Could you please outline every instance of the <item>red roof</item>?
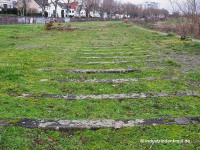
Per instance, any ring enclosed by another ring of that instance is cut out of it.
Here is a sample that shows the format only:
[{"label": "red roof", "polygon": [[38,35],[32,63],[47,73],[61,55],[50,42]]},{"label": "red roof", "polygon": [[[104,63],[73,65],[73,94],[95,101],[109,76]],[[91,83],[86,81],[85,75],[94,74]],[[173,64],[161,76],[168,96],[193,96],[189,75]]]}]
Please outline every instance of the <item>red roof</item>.
[{"label": "red roof", "polygon": [[68,6],[72,9],[76,9],[78,7],[78,3],[77,2],[73,2],[71,3],[65,3],[66,6]]}]

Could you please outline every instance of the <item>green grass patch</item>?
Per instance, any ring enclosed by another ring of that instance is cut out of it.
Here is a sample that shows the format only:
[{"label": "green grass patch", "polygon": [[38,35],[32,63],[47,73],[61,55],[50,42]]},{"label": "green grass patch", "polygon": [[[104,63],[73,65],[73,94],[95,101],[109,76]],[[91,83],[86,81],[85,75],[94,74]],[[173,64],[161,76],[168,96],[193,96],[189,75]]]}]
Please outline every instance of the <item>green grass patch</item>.
[{"label": "green grass patch", "polygon": [[192,72],[188,74],[189,78],[190,78],[195,81],[200,82],[200,72]]},{"label": "green grass patch", "polygon": [[167,33],[167,37],[175,37],[176,35],[175,34],[170,32],[171,33]]},{"label": "green grass patch", "polygon": [[[126,128],[118,130],[111,129],[89,130],[65,131],[61,132],[57,131],[49,131],[37,129],[32,130],[30,129],[25,129],[17,127],[0,128],[1,138],[0,144],[3,149],[20,149],[25,146],[28,149],[139,149],[139,150],[151,148],[157,150],[163,149],[164,150],[169,148],[174,150],[185,149],[199,149],[200,142],[199,134],[200,126],[198,125],[181,126],[173,125],[171,126],[142,127]],[[147,140],[167,140],[188,140],[190,143],[156,143],[152,144],[147,142],[143,143],[140,141]]]},{"label": "green grass patch", "polygon": [[176,62],[175,62],[172,60],[167,60],[167,65],[177,67],[181,67],[181,65]]},{"label": "green grass patch", "polygon": [[199,101],[198,97],[180,97],[160,98],[140,99],[116,100],[85,100],[69,101],[61,99],[35,98],[22,98],[24,99],[8,97],[5,98],[1,97],[1,110],[0,114],[1,118],[13,118],[19,119],[23,118],[42,119],[92,119],[122,119],[145,118],[173,117],[183,117],[198,116],[200,110],[199,107]]}]

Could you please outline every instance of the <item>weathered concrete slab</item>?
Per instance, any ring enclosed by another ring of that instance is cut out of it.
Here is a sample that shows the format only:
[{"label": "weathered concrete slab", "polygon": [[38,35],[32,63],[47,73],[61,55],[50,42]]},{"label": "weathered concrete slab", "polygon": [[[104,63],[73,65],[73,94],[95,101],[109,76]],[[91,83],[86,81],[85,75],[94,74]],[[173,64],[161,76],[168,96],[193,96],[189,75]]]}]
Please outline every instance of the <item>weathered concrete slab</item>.
[{"label": "weathered concrete slab", "polygon": [[194,86],[198,88],[200,88],[200,82],[189,80],[188,83],[189,84]]},{"label": "weathered concrete slab", "polygon": [[[166,122],[167,118],[149,118],[151,119],[146,119],[118,120],[43,120],[27,119],[23,119],[18,122],[19,123],[13,124],[9,124],[3,125],[5,124],[0,124],[0,126],[18,126],[26,128],[39,128],[46,129],[61,130],[80,129],[94,129],[107,128],[111,128],[118,129],[127,127],[144,126],[149,126],[168,125],[173,125],[168,122]],[[199,118],[197,117],[189,117],[187,118],[170,118],[170,120],[176,124],[180,125],[185,124],[185,120],[187,123],[188,124],[200,124],[200,121],[195,118]],[[181,119],[181,123],[179,122]],[[180,120],[177,122],[175,121]],[[194,121],[195,119],[195,123]]]},{"label": "weathered concrete slab", "polygon": [[147,57],[151,57],[151,55],[146,55],[142,56],[119,56],[105,57],[101,56],[103,57],[76,57],[74,58],[85,59],[116,59],[129,58],[134,58]]},{"label": "weathered concrete slab", "polygon": [[[146,81],[150,81],[163,80],[175,80],[179,78],[176,77],[165,77],[161,78],[135,78],[119,79],[105,79],[99,80],[95,79],[91,80],[84,80],[68,79],[59,79],[56,81],[63,82],[78,82],[93,83],[117,83],[132,82]],[[44,81],[43,82],[47,80],[43,79],[40,81]]]},{"label": "weathered concrete slab", "polygon": [[185,96],[195,96],[199,97],[199,96],[196,92],[192,91],[190,92],[180,92],[172,94],[170,93],[160,93],[154,94],[150,93],[146,94],[142,93],[138,94],[111,94],[93,95],[78,95],[60,94],[40,94],[42,95],[35,94],[37,95],[31,94],[23,94],[20,96],[18,97],[31,98],[29,97],[40,98],[54,98],[58,99],[75,100],[87,100],[91,99],[104,100],[102,99],[109,100],[121,100],[128,99],[145,98],[155,98],[164,97]]},{"label": "weathered concrete slab", "polygon": [[135,52],[125,51],[121,52],[123,51],[119,51],[117,50],[116,52],[116,50],[113,52],[108,52],[104,50],[98,51],[94,51],[88,50],[90,51],[73,51],[67,52],[69,51],[65,52],[66,51],[59,52],[56,54],[76,54],[83,55],[81,54],[86,55],[105,55],[120,54],[137,54],[141,53],[142,54],[146,54],[150,52],[145,51],[140,51],[136,53]]},{"label": "weathered concrete slab", "polygon": [[[124,52],[129,51],[130,53],[130,47],[127,47],[128,49],[127,51],[125,46],[121,45],[115,45],[114,47],[112,46],[104,46],[100,45],[102,46],[94,46],[90,47],[92,48],[92,50],[90,49],[91,50],[81,50],[81,52],[98,52],[107,51],[111,51],[108,49],[113,49],[111,50],[116,49],[113,51],[118,51],[122,52],[123,51]],[[132,47],[131,51],[135,52],[133,51],[135,50],[140,50],[143,48],[137,47]],[[89,47],[79,47],[76,49],[88,49]],[[123,50],[120,48],[123,47]],[[102,49],[106,49],[107,50],[102,50]],[[144,51],[143,49],[142,51]],[[80,53],[80,50],[79,51]]]},{"label": "weathered concrete slab", "polygon": [[8,124],[9,122],[9,120],[0,120],[0,126],[4,126]]},{"label": "weathered concrete slab", "polygon": [[175,121],[177,124],[186,125],[186,124],[190,124],[191,122],[191,120],[187,118],[176,118]]},{"label": "weathered concrete slab", "polygon": [[72,72],[79,73],[125,73],[139,71],[141,70],[136,68],[134,69],[105,69],[91,70],[74,70],[66,69],[67,72],[71,72],[74,73]]},{"label": "weathered concrete slab", "polygon": [[189,119],[190,119],[192,123],[196,124],[196,123],[200,122],[200,116],[196,117],[189,117]]},{"label": "weathered concrete slab", "polygon": [[[142,61],[134,60],[132,61],[122,61],[108,62],[72,62],[72,64],[79,64],[90,65],[105,64],[118,64],[131,63],[135,63],[140,62]],[[157,62],[161,60],[159,60],[145,60],[145,62]]]},{"label": "weathered concrete slab", "polygon": [[50,80],[48,79],[42,79],[39,81],[44,82],[46,82]]},{"label": "weathered concrete slab", "polygon": [[142,67],[144,68],[140,68],[124,69],[95,69],[97,70],[93,69],[89,70],[77,69],[66,69],[50,68],[40,68],[36,70],[40,71],[66,71],[72,73],[123,73],[130,72],[141,71],[149,69],[154,70],[162,70],[166,68],[158,67]]}]

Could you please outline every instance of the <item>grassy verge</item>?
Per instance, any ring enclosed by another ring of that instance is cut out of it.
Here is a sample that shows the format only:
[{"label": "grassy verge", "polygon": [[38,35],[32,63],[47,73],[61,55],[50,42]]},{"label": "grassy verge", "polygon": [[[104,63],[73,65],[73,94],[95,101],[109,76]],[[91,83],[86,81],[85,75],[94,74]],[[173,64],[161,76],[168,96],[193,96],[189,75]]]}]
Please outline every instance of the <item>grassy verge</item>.
[{"label": "grassy verge", "polygon": [[[118,130],[109,129],[91,130],[71,131],[65,132],[53,131],[49,131],[37,129],[33,130],[12,127],[5,129],[0,128],[0,133],[2,133],[2,139],[0,143],[5,149],[21,149],[23,146],[27,149],[59,149],[57,150],[66,149],[137,149],[141,150],[146,149],[153,149],[157,150],[162,149],[171,149],[175,150],[184,149],[199,149],[199,141],[200,141],[198,132],[200,131],[200,125],[181,126],[173,125],[171,126],[147,127],[141,127],[129,128]],[[156,140],[180,140],[184,139],[189,141],[190,143],[144,143],[140,141],[147,140],[151,140]]]}]

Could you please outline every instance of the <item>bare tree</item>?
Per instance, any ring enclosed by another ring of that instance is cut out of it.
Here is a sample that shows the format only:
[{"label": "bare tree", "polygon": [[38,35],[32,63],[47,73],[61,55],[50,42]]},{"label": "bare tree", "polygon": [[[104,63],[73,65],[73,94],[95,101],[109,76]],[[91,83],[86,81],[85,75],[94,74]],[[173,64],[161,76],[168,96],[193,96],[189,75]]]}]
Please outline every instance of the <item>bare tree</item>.
[{"label": "bare tree", "polygon": [[93,17],[97,17],[95,16],[96,12],[100,10],[100,0],[93,0],[93,6],[92,4],[93,13]]},{"label": "bare tree", "polygon": [[118,15],[117,18],[122,18],[122,17],[124,13],[124,7],[122,3],[118,1],[114,1],[113,12],[113,13]]},{"label": "bare tree", "polygon": [[36,12],[37,14],[37,9],[33,8],[28,8],[27,11],[27,13],[31,14],[33,17]]},{"label": "bare tree", "polygon": [[86,12],[86,17],[88,17],[89,19],[90,15],[90,13],[89,15],[90,11],[92,11],[93,6],[94,2],[94,0],[83,0],[83,4]]},{"label": "bare tree", "polygon": [[181,21],[176,23],[177,28],[178,32],[181,36],[185,36],[190,34],[191,35],[198,36],[199,38],[200,34],[200,0],[170,0],[170,3],[173,4],[172,7],[177,7],[179,11],[183,17],[179,17],[182,19],[176,19]]},{"label": "bare tree", "polygon": [[81,16],[81,12],[83,9],[83,3],[84,5],[83,1],[85,0],[80,0],[78,6],[77,11],[80,18]]},{"label": "bare tree", "polygon": [[45,11],[46,7],[48,4],[48,0],[35,0],[40,7],[41,7],[42,11],[42,16],[45,17]]},{"label": "bare tree", "polygon": [[200,1],[200,0],[169,0],[171,4],[173,9],[176,7],[180,10],[178,11],[181,11],[182,14],[189,18],[191,18],[189,19],[193,22],[191,23],[196,23],[200,20],[198,19],[199,17]]},{"label": "bare tree", "polygon": [[27,4],[27,0],[19,0],[17,4],[17,7],[20,15],[22,16],[26,16],[27,9],[28,5]]},{"label": "bare tree", "polygon": [[140,8],[133,4],[128,2],[128,3],[123,4],[124,12],[128,18],[129,17],[132,18],[141,16],[142,11],[141,8]]},{"label": "bare tree", "polygon": [[27,15],[26,14],[27,9],[26,11],[27,7],[26,0],[24,0],[22,1],[23,5],[22,8],[23,12],[23,16]]},{"label": "bare tree", "polygon": [[102,2],[100,2],[99,6],[99,10],[100,16],[102,19],[104,16],[105,11],[104,6]]},{"label": "bare tree", "polygon": [[160,11],[160,15],[163,15],[165,18],[169,16],[169,11],[165,9],[161,9]]},{"label": "bare tree", "polygon": [[104,10],[107,14],[109,19],[110,17],[111,19],[111,16],[114,10],[114,2],[115,4],[114,0],[103,0],[103,4]]},{"label": "bare tree", "polygon": [[169,0],[170,6],[171,4],[172,12],[178,12],[176,5],[174,0]]},{"label": "bare tree", "polygon": [[42,9],[42,16],[45,17],[45,9],[48,3],[48,1],[46,0],[42,0],[42,5],[40,6]]},{"label": "bare tree", "polygon": [[57,11],[57,7],[60,0],[51,0],[51,2],[54,6],[55,7],[55,11],[54,14],[55,12],[54,17],[58,17]]},{"label": "bare tree", "polygon": [[67,0],[67,9],[66,7],[67,11],[67,16],[70,17],[69,15],[70,7],[71,9],[70,0]]}]

